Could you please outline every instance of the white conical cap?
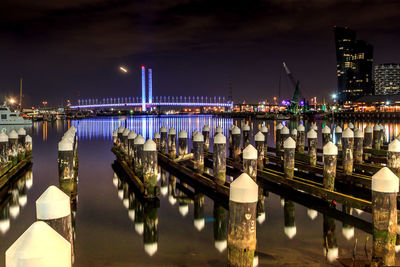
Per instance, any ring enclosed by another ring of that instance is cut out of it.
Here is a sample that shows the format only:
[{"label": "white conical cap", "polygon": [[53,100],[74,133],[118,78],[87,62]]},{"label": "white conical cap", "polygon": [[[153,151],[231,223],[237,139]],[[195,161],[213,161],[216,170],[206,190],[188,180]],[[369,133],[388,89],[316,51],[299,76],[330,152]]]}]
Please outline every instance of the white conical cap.
[{"label": "white conical cap", "polygon": [[113,138],[114,137],[117,137],[118,135],[118,131],[116,130],[115,129],[112,133]]},{"label": "white conical cap", "polygon": [[368,124],[365,128],[365,133],[372,133],[373,132],[373,128],[369,125]]},{"label": "white conical cap", "polygon": [[189,207],[186,203],[186,205],[179,205],[179,213],[184,217],[188,214],[189,210]]},{"label": "white conical cap", "polygon": [[58,151],[73,151],[73,143],[70,141],[66,139],[62,139],[58,144]]},{"label": "white conical cap", "polygon": [[263,134],[268,133],[268,128],[264,125],[262,125],[261,130],[261,131]]},{"label": "white conical cap", "polygon": [[18,133],[14,130],[12,130],[8,135],[9,139],[17,139],[18,137]]},{"label": "white conical cap", "polygon": [[338,153],[338,149],[336,145],[334,144],[332,143],[334,142],[329,141],[328,143],[323,146],[323,155],[337,155]]},{"label": "white conical cap", "polygon": [[229,130],[232,131],[235,126],[236,125],[232,124],[229,126]]},{"label": "white conical cap", "polygon": [[55,186],[50,186],[36,201],[36,213],[37,219],[42,220],[49,220],[61,218],[68,216],[71,212],[70,207],[70,197],[58,188]]},{"label": "white conical cap", "polygon": [[354,133],[348,126],[342,134],[342,138],[354,138]]},{"label": "white conical cap", "polygon": [[265,140],[265,135],[260,131],[255,135],[254,139],[255,137],[255,141],[259,141],[264,142]]},{"label": "white conical cap", "polygon": [[218,133],[222,133],[223,131],[223,129],[220,125],[216,127],[215,132]]},{"label": "white conical cap", "polygon": [[176,129],[175,129],[172,127],[168,130],[168,134],[171,135],[176,135]]},{"label": "white conical cap", "polygon": [[382,167],[377,173],[372,176],[372,183],[371,190],[376,192],[389,193],[398,193],[399,189],[399,179],[389,168],[385,167]]},{"label": "white conical cap", "polygon": [[127,128],[125,128],[122,134],[124,136],[128,136],[130,132],[131,131]]},{"label": "white conical cap", "polygon": [[218,133],[214,138],[214,144],[226,144],[226,138],[222,133]]},{"label": "white conical cap", "polygon": [[139,134],[134,140],[134,144],[140,145],[145,143],[145,140],[143,136]]},{"label": "white conical cap", "polygon": [[71,267],[71,244],[66,240],[52,228],[44,222],[40,221],[37,221],[30,226],[10,247],[6,252],[6,266],[9,267],[25,266],[34,267]]},{"label": "white conical cap", "polygon": [[70,142],[73,143],[74,141],[74,136],[70,135],[64,135],[61,140],[65,140]]},{"label": "white conical cap", "polygon": [[225,240],[216,240],[215,243],[215,248],[221,253],[226,250],[227,246],[227,241]]},{"label": "white conical cap", "polygon": [[156,139],[160,139],[160,133],[156,132],[154,135],[155,140]]},{"label": "white conical cap", "polygon": [[348,126],[350,129],[354,129],[355,127],[353,123],[351,122],[349,122]]},{"label": "white conical cap", "polygon": [[26,130],[23,128],[19,128],[17,132],[19,136],[20,135],[26,135]]},{"label": "white conical cap", "polygon": [[288,137],[284,142],[283,144],[284,148],[291,149],[296,148],[296,142],[290,137]]},{"label": "white conical cap", "polygon": [[312,209],[307,209],[307,213],[308,217],[312,220],[315,220],[317,218],[318,214],[318,212],[316,210]]},{"label": "white conical cap", "polygon": [[8,138],[9,139],[7,134],[3,133],[5,132],[0,132],[0,142],[8,142]]},{"label": "white conical cap", "polygon": [[348,240],[352,239],[354,236],[354,227],[350,226],[343,226],[342,229],[342,233],[344,237]]},{"label": "white conical cap", "polygon": [[182,129],[179,133],[178,137],[181,138],[188,138],[188,134],[187,131],[183,130]]},{"label": "white conical cap", "polygon": [[380,125],[379,124],[375,124],[373,130],[376,131],[380,131],[381,129]]},{"label": "white conical cap", "polygon": [[336,125],[335,132],[336,133],[342,133],[342,128],[338,125],[337,127]]},{"label": "white conical cap", "polygon": [[167,128],[164,126],[163,125],[160,129],[160,133],[165,132],[167,132]]},{"label": "white conical cap", "polygon": [[254,160],[258,158],[258,153],[256,148],[250,144],[243,150],[243,159],[247,159]]},{"label": "white conical cap", "polygon": [[337,247],[333,247],[335,248],[328,248],[328,252],[327,253],[325,247],[323,250],[324,252],[324,256],[326,256],[329,262],[334,262],[339,256],[339,251]]},{"label": "white conical cap", "polygon": [[202,231],[204,229],[205,225],[205,219],[203,218],[197,218],[199,219],[194,219],[194,226],[198,231]]},{"label": "white conical cap", "polygon": [[210,129],[208,125],[204,125],[202,129],[202,131],[208,131],[208,133]]},{"label": "white conical cap", "polygon": [[304,125],[300,124],[299,126],[298,124],[297,130],[301,132],[304,132],[305,130],[305,129]]},{"label": "white conical cap", "polygon": [[117,131],[119,131],[117,132],[122,134],[124,130],[124,127],[121,125],[120,125]]},{"label": "white conical cap", "polygon": [[25,139],[25,143],[32,143],[32,137],[30,135],[26,135]]},{"label": "white conical cap", "polygon": [[279,123],[276,127],[277,130],[281,130],[283,127],[282,123]]},{"label": "white conical cap", "polygon": [[326,125],[322,130],[322,133],[326,134],[330,134],[331,132],[331,131],[330,127]]},{"label": "white conical cap", "polygon": [[400,152],[400,141],[398,139],[394,139],[393,141],[389,143],[388,147],[388,151],[391,152]]},{"label": "white conical cap", "polygon": [[132,131],[130,131],[127,138],[130,140],[135,139],[137,136],[136,132]]},{"label": "white conical cap", "polygon": [[67,130],[70,130],[76,132],[77,130],[77,128],[73,125]]},{"label": "white conical cap", "polygon": [[283,134],[287,134],[287,136],[290,132],[288,127],[284,126],[281,128],[281,129],[280,133]]},{"label": "white conical cap", "polygon": [[291,131],[291,135],[295,136],[295,134],[296,136],[298,132],[297,129],[292,129]]},{"label": "white conical cap", "polygon": [[311,126],[313,127],[311,127],[314,131],[318,131],[318,127],[315,123],[314,125]]},{"label": "white conical cap", "polygon": [[243,131],[250,131],[250,126],[247,124],[246,123],[243,127]]},{"label": "white conical cap", "polygon": [[144,249],[147,254],[151,257],[152,256],[156,253],[158,249],[158,245],[157,242],[152,242],[154,243],[145,243],[144,245]]},{"label": "white conical cap", "polygon": [[354,133],[354,137],[357,138],[363,138],[364,136],[364,135],[361,129],[357,128],[355,128]]},{"label": "white conical cap", "polygon": [[307,132],[307,138],[311,139],[315,138],[313,139],[317,138],[317,132],[315,130],[311,129]]},{"label": "white conical cap", "polygon": [[284,228],[284,232],[286,236],[290,239],[293,239],[297,232],[297,230],[296,226],[285,226]]},{"label": "white conical cap", "polygon": [[241,131],[239,127],[235,126],[232,130],[232,134],[238,135],[241,134]]},{"label": "white conical cap", "polygon": [[230,193],[229,200],[234,202],[241,203],[253,203],[258,201],[258,186],[254,181],[248,174],[244,173],[243,173],[231,183],[230,188]]},{"label": "white conical cap", "polygon": [[144,145],[143,150],[146,151],[157,151],[156,143],[151,139],[148,139]]},{"label": "white conical cap", "polygon": [[3,235],[4,234],[10,229],[10,219],[1,219],[0,222],[0,231]]},{"label": "white conical cap", "polygon": [[204,135],[203,137],[202,133],[198,132],[197,131],[193,138],[193,141],[196,142],[204,142]]}]

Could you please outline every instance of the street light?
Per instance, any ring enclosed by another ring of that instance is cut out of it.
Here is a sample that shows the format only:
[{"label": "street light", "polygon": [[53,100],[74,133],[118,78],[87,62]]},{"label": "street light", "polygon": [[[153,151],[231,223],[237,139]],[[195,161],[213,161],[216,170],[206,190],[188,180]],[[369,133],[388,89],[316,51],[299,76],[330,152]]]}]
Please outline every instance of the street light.
[{"label": "street light", "polygon": [[14,104],[15,103],[15,99],[14,98],[10,98],[9,100],[10,104]]},{"label": "street light", "polygon": [[121,66],[119,68],[122,72],[127,73],[128,71],[125,67]]}]

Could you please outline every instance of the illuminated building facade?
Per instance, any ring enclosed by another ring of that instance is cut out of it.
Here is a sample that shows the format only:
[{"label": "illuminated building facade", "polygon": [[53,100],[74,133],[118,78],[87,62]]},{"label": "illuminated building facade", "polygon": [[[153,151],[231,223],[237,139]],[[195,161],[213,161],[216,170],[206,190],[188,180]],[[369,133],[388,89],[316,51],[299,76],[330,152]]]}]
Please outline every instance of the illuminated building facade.
[{"label": "illuminated building facade", "polygon": [[374,66],[375,89],[375,95],[389,95],[400,94],[400,64],[389,63],[387,64],[382,64]]},{"label": "illuminated building facade", "polygon": [[372,73],[373,53],[373,46],[366,42],[361,40],[356,40],[356,33],[348,28],[334,27],[337,65],[338,89],[338,99],[340,103],[352,102],[362,96],[367,95],[371,95],[373,92]]}]

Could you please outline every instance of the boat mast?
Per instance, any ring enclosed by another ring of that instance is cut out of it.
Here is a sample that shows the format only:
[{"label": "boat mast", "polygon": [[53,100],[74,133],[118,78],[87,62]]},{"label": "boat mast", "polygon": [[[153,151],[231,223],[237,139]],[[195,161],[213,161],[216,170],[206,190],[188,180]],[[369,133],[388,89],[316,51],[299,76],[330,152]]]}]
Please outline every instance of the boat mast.
[{"label": "boat mast", "polygon": [[21,76],[20,81],[20,92],[19,103],[20,111],[22,111],[22,86],[23,80]]}]

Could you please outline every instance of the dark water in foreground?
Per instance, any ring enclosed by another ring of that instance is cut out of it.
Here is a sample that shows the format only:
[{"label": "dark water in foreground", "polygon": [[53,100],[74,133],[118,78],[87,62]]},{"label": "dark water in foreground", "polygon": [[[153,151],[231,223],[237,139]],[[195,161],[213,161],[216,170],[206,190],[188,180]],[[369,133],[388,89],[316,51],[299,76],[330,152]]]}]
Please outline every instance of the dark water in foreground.
[{"label": "dark water in foreground", "polygon": [[[160,206],[151,212],[156,212],[157,228],[158,237],[157,246],[147,246],[147,254],[144,247],[144,237],[142,232],[146,225],[140,223],[141,209],[136,207],[141,204],[135,201],[136,209],[132,208],[134,204],[123,193],[124,184],[123,177],[114,177],[114,172],[111,166],[115,158],[110,150],[112,145],[112,132],[120,123],[150,138],[163,123],[168,127],[173,126],[178,130],[185,129],[190,133],[195,129],[201,129],[204,124],[209,124],[211,129],[221,124],[226,131],[233,120],[216,118],[209,116],[186,116],[184,117],[147,117],[124,120],[127,118],[100,118],[69,122],[35,123],[33,128],[27,132],[33,136],[33,170],[15,183],[30,185],[33,178],[33,184],[27,191],[27,203],[21,191],[19,203],[8,203],[13,207],[10,218],[10,228],[2,227],[0,234],[0,266],[4,265],[5,250],[35,221],[35,200],[51,185],[58,185],[57,168],[57,143],[70,124],[77,126],[79,139],[79,178],[76,223],[75,266],[225,266],[227,255],[223,242],[228,212],[208,197],[204,197],[204,228],[201,222],[194,223],[194,202],[177,189],[177,194],[183,197],[181,203],[170,197],[168,190],[159,196]],[[324,255],[326,239],[324,235],[324,222],[336,240],[339,257],[351,257],[357,239],[357,257],[365,257],[364,244],[370,249],[372,237],[356,227],[351,237],[352,228],[344,227],[342,223],[294,202],[294,217],[286,218],[286,229],[285,224],[283,201],[279,195],[270,192],[265,198],[264,203],[265,218],[259,216],[257,226],[257,243],[260,266],[278,266],[282,265],[315,266],[340,265],[336,262],[330,262]],[[387,125],[388,136],[397,134],[397,125]],[[371,221],[371,215],[354,211],[353,214],[367,221]],[[15,187],[6,189],[17,194],[19,190]],[[269,134],[269,143],[273,146],[273,134]],[[274,129],[275,122],[269,121],[270,130]],[[285,205],[288,210],[293,203],[286,201]],[[133,195],[132,189],[125,185],[129,192]],[[171,180],[167,172],[167,181]],[[180,183],[179,176],[176,184]],[[118,178],[120,182],[118,191]],[[4,197],[0,202],[4,203]]]}]

